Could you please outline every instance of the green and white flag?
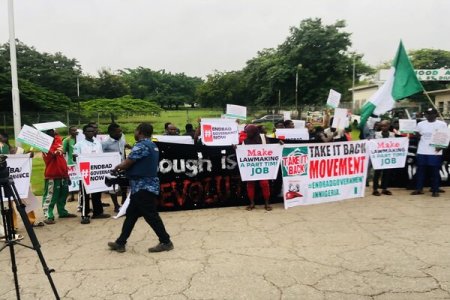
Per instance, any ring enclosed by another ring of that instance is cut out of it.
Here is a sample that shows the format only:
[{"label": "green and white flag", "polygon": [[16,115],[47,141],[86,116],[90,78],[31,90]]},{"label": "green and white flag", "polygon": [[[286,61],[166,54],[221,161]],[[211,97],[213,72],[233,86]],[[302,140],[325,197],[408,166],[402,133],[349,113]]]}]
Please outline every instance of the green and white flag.
[{"label": "green and white flag", "polygon": [[363,127],[371,114],[377,115],[381,115],[394,108],[395,102],[423,91],[423,86],[419,81],[415,73],[412,65],[409,59],[401,41],[400,42],[394,61],[389,71],[388,79],[364,105],[362,108],[360,125]]}]

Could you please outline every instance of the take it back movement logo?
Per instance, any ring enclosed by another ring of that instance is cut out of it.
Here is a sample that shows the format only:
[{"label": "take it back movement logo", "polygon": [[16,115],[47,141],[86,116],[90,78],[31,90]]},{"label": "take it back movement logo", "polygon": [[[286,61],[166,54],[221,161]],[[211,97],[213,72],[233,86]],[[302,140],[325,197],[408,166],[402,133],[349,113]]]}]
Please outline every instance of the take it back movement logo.
[{"label": "take it back movement logo", "polygon": [[204,133],[203,135],[204,137],[204,142],[213,142],[212,127],[212,125],[208,125],[204,124],[202,129]]}]

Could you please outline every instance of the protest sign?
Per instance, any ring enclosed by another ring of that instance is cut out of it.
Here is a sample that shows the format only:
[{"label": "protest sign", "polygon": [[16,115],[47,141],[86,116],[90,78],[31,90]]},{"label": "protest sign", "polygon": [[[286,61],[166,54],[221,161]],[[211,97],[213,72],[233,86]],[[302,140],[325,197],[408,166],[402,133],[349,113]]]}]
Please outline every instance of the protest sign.
[{"label": "protest sign", "polygon": [[68,165],[68,172],[71,183],[69,187],[69,192],[72,192],[79,191],[79,184],[81,180],[81,175],[78,169],[78,166],[76,165]]},{"label": "protest sign", "polygon": [[337,92],[332,89],[330,89],[329,95],[327,101],[327,105],[333,108],[337,108],[339,105],[341,97],[341,94]]},{"label": "protest sign", "polygon": [[290,128],[288,129],[276,129],[276,138],[283,140],[287,139],[290,140],[309,140],[309,134],[307,129],[305,128],[299,129],[293,128],[295,129]]},{"label": "protest sign", "polygon": [[[12,178],[17,191],[20,198],[27,198],[29,193],[31,176],[32,170],[32,160],[29,154],[18,154],[14,155],[8,155],[6,160],[9,171],[10,177]],[[3,193],[3,197],[5,196]]]},{"label": "protest sign", "polygon": [[340,108],[336,108],[334,112],[333,122],[332,123],[331,127],[338,129],[345,129],[349,124],[348,115],[347,117],[348,111],[347,109]]},{"label": "protest sign", "polygon": [[305,144],[297,146],[286,144],[283,149],[282,160],[283,191],[285,208],[301,205],[307,205],[335,201],[364,196],[368,161],[365,141],[357,141],[353,142],[341,142],[314,144]]},{"label": "protest sign", "polygon": [[210,146],[229,145],[238,144],[238,125],[235,121],[231,120],[221,119],[202,119],[201,124],[201,135],[203,144]]},{"label": "protest sign", "polygon": [[306,122],[303,120],[292,120],[294,124],[294,128],[296,129],[300,129],[305,128],[305,126]]},{"label": "protest sign", "polygon": [[281,158],[282,145],[278,144],[259,144],[255,145],[241,145],[237,146],[236,153],[238,161],[240,174],[241,174],[242,181],[250,181],[270,179],[276,179]]},{"label": "protest sign", "polygon": [[417,123],[417,121],[416,120],[408,119],[399,119],[399,131],[402,133],[414,133],[416,129]]},{"label": "protest sign", "polygon": [[86,193],[93,193],[97,192],[110,191],[114,189],[105,185],[105,176],[111,172],[111,170],[121,162],[120,154],[117,152],[113,152],[111,153],[85,154],[79,155],[77,159],[78,164],[78,168],[82,179],[82,182],[86,190]]},{"label": "protest sign", "polygon": [[443,128],[439,128],[434,131],[431,137],[430,146],[432,146],[438,148],[446,148],[449,146],[450,140],[450,129],[446,127],[441,127]]},{"label": "protest sign", "polygon": [[246,120],[247,114],[247,109],[245,106],[241,106],[237,105],[227,104],[225,117],[230,118]]},{"label": "protest sign", "polygon": [[37,130],[42,131],[53,129],[68,127],[65,124],[59,121],[55,121],[53,122],[49,122],[33,124],[33,125]]},{"label": "protest sign", "polygon": [[372,165],[375,170],[381,169],[385,169],[402,168],[405,166],[408,149],[409,140],[406,136],[401,138],[389,138],[373,139],[368,141],[367,143],[370,158]]},{"label": "protest sign", "polygon": [[153,135],[152,137],[158,141],[161,142],[172,143],[185,144],[189,144],[193,145],[194,143],[194,141],[192,137],[190,136],[180,136],[160,135]]},{"label": "protest sign", "polygon": [[291,120],[291,112],[289,111],[283,111],[283,119],[286,120]]},{"label": "protest sign", "polygon": [[47,153],[51,146],[54,138],[28,125],[24,125],[17,138],[18,141],[24,143],[41,151]]}]

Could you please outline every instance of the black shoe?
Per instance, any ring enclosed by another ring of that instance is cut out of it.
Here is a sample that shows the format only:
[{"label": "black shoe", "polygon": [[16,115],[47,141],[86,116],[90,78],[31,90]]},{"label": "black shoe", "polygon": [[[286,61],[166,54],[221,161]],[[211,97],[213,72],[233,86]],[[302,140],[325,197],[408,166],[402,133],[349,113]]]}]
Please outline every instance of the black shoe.
[{"label": "black shoe", "polygon": [[90,218],[88,217],[82,217],[81,222],[81,224],[90,224]]},{"label": "black shoe", "polygon": [[157,252],[169,251],[174,249],[174,246],[172,242],[168,242],[170,243],[160,243],[154,247],[149,248],[148,251],[152,253]]},{"label": "black shoe", "polygon": [[440,196],[438,192],[433,192],[432,195],[432,197],[439,197]]},{"label": "black shoe", "polygon": [[376,190],[377,191],[373,191],[372,195],[377,196],[381,196],[380,192]]},{"label": "black shoe", "polygon": [[410,195],[421,195],[425,193],[421,190],[416,190],[412,192],[411,191]]},{"label": "black shoe", "polygon": [[382,190],[382,194],[387,195],[392,195],[392,192],[388,190],[384,189],[386,190]]},{"label": "black shoe", "polygon": [[121,253],[122,253],[126,251],[125,246],[126,245],[121,245],[115,242],[108,242],[108,245],[110,249],[111,250]]},{"label": "black shoe", "polygon": [[[439,188],[437,192],[440,193],[445,193],[445,190]],[[430,190],[428,191],[432,192],[434,191],[430,188]]]},{"label": "black shoe", "polygon": [[102,203],[102,207],[108,207],[111,205],[108,203]]},{"label": "black shoe", "polygon": [[108,214],[103,213],[98,215],[94,215],[93,214],[92,219],[101,219],[110,218],[111,216],[112,215]]},{"label": "black shoe", "polygon": [[69,213],[68,214],[60,216],[58,217],[61,218],[73,218],[77,217],[77,215]]}]

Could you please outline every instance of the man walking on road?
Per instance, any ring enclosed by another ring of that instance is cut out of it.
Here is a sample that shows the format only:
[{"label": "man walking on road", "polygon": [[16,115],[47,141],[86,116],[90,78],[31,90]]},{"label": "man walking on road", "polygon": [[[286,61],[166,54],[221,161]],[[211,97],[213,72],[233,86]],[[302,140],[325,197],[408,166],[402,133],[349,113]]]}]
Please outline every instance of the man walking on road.
[{"label": "man walking on road", "polygon": [[125,252],[125,245],[138,219],[142,216],[150,226],[159,238],[159,244],[154,247],[148,249],[149,252],[171,251],[174,247],[157,210],[157,196],[159,195],[160,185],[157,175],[157,170],[159,158],[159,152],[157,147],[151,140],[153,129],[152,125],[147,123],[141,123],[135,131],[135,137],[136,143],[127,159],[115,167],[114,171],[118,172],[125,170],[130,183],[131,192],[130,203],[126,212],[126,218],[123,224],[122,231],[120,235],[115,242],[108,242],[109,249],[119,252]]}]

